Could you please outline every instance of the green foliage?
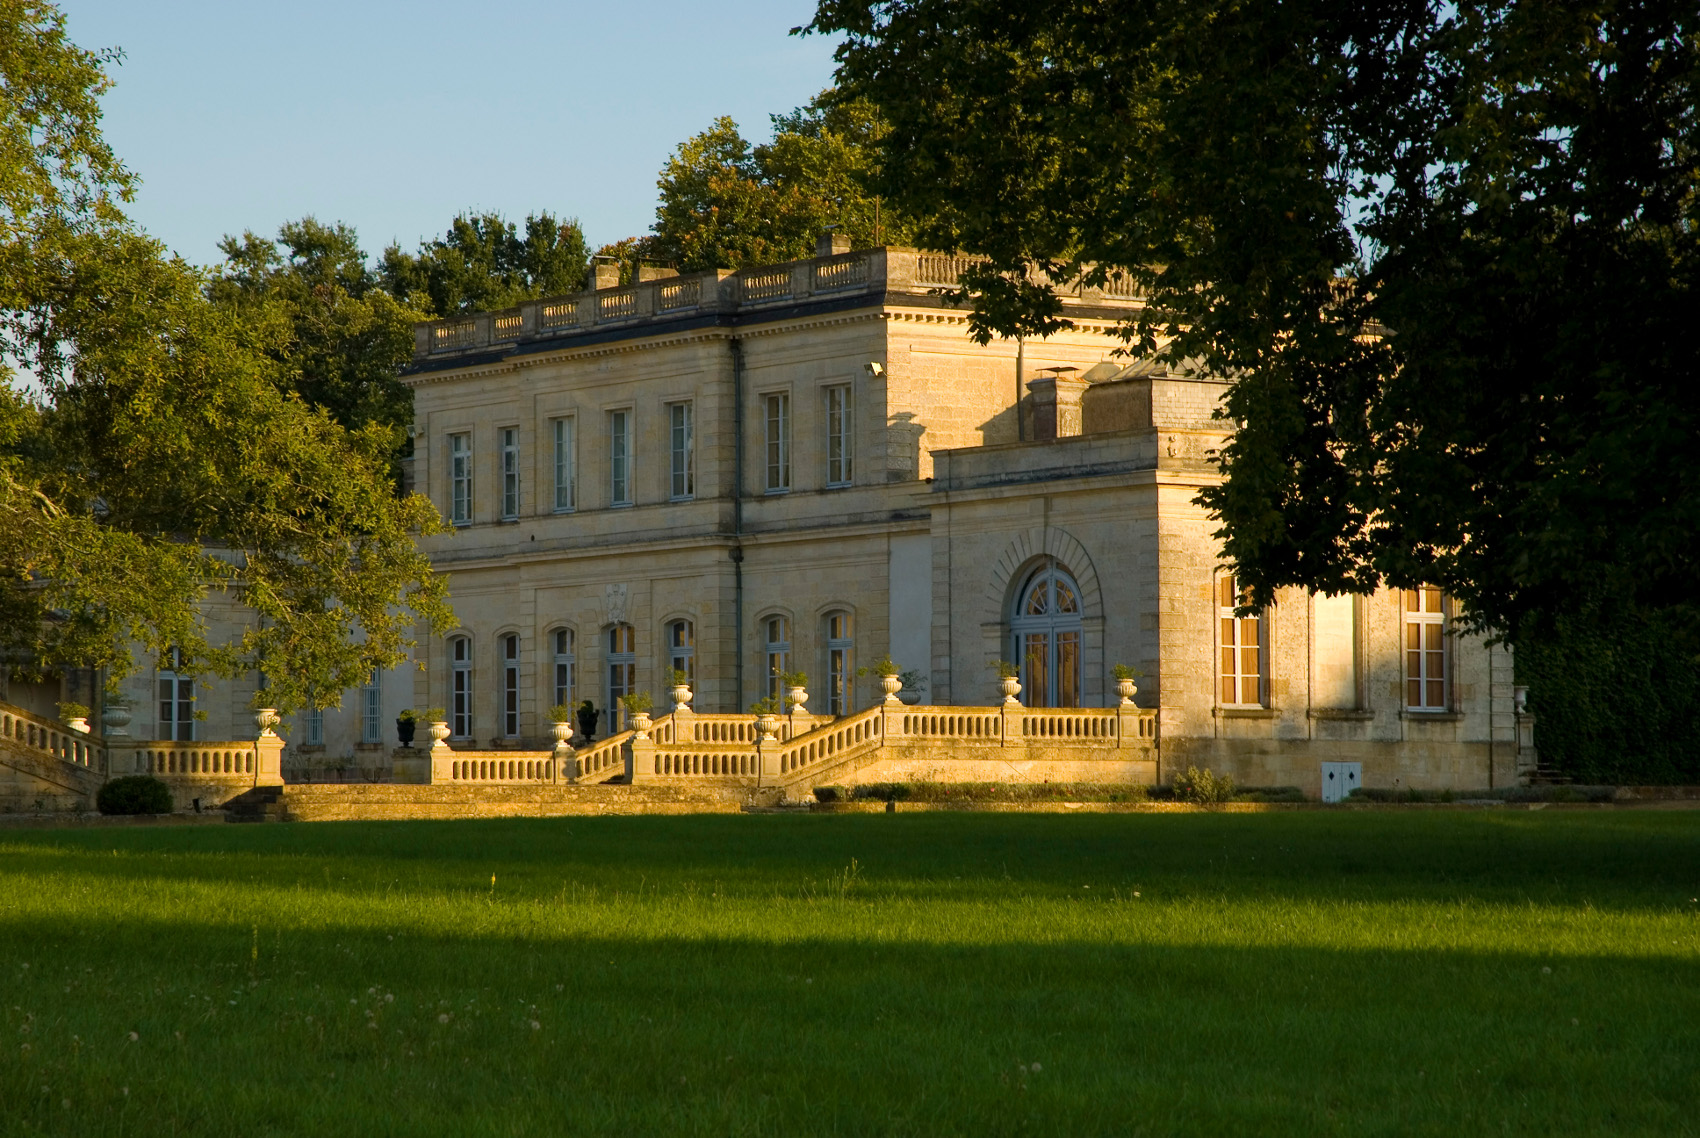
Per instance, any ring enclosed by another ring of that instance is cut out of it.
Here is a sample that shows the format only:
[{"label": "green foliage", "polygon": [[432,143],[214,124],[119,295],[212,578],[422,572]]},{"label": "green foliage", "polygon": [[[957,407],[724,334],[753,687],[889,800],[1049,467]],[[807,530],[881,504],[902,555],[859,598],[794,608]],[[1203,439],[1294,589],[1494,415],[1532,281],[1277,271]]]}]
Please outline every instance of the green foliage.
[{"label": "green foliage", "polygon": [[378,274],[369,268],[354,230],[339,223],[330,227],[309,216],[281,227],[275,242],[246,231],[241,238],[227,236],[219,243],[226,260],[207,290],[215,303],[240,310],[270,309],[289,332],[271,351],[285,367],[284,382],[310,405],[324,409],[343,427],[355,431],[374,423],[389,429],[398,454],[407,441],[412,418],[412,392],[399,379],[400,370],[412,359],[414,323],[429,314],[400,302],[380,287]]},{"label": "green foliage", "polygon": [[[1151,800],[1150,787],[1134,784],[1080,783],[967,783],[923,782],[878,783],[852,787],[847,792],[840,788],[815,788],[817,800],[862,799],[954,803],[966,806],[981,803],[1109,802],[1134,805]],[[819,797],[823,789],[834,795],[829,799]]]},{"label": "green foliage", "polygon": [[419,712],[419,718],[428,723],[432,724],[447,721],[447,713],[444,707],[431,707]]},{"label": "green foliage", "polygon": [[801,687],[806,688],[808,681],[807,672],[800,671],[783,672],[777,673],[781,687],[786,688]]},{"label": "green foliage", "polygon": [[1174,791],[1177,799],[1204,805],[1213,805],[1232,801],[1236,793],[1235,782],[1231,775],[1218,775],[1208,768],[1202,770],[1190,765],[1184,774],[1177,775],[1174,781]]},{"label": "green foliage", "polygon": [[644,243],[644,253],[675,262],[683,272],[778,262],[814,255],[817,236],[829,225],[851,239],[853,248],[875,245],[878,212],[878,243],[901,244],[913,237],[914,225],[906,214],[877,204],[867,185],[876,164],[876,144],[884,128],[874,107],[863,99],[839,99],[830,90],[788,115],[773,115],[774,140],[752,148],[731,117],[719,117],[707,130],[681,143],[659,174],[660,199],[653,237]]},{"label": "green foliage", "polygon": [[562,703],[551,706],[548,712],[549,720],[553,723],[566,723],[571,724],[573,720],[573,708],[569,704]]},{"label": "green foliage", "polygon": [[992,662],[990,666],[995,672],[999,679],[1013,679],[1018,677],[1019,669],[1012,663],[1005,660],[999,659]]},{"label": "green foliage", "polygon": [[417,712],[412,708],[405,708],[397,713],[397,718],[398,722],[407,722],[414,723],[419,722],[422,718],[421,714]]},{"label": "green foliage", "polygon": [[621,697],[619,701],[622,707],[630,714],[648,713],[653,707],[653,699],[647,691],[631,692]]},{"label": "green foliage", "polygon": [[510,307],[522,301],[577,292],[586,287],[588,250],[577,219],[559,219],[546,211],[526,216],[524,233],[497,213],[456,215],[445,236],[422,243],[417,254],[405,253],[398,244],[384,250],[378,272],[382,285],[395,299],[438,317]]},{"label": "green foliage", "polygon": [[689,674],[681,669],[670,669],[669,676],[670,681],[673,686],[688,686],[690,682]]},{"label": "green foliage", "polygon": [[1055,7],[1006,0],[820,0],[813,30],[841,34],[839,90],[877,103],[888,126],[873,184],[922,219],[921,243],[990,256],[965,282],[977,337],[1048,334],[1068,326],[1055,287],[1127,277],[1150,301],[1121,329],[1138,353],[1236,380],[1223,413],[1237,431],[1220,458],[1226,480],[1200,497],[1220,520],[1228,558],[1260,607],[1284,584],[1362,593],[1381,583],[1436,582],[1461,602],[1467,622],[1524,638],[1582,594],[1623,596],[1692,630],[1700,621],[1689,584],[1700,570],[1700,471],[1689,454],[1700,429],[1700,339],[1691,334],[1700,290],[1700,120],[1692,111],[1700,64],[1692,0],[1574,4],[1558,0],[1242,3],[1214,0]]},{"label": "green foliage", "polygon": [[96,804],[100,813],[109,815],[168,814],[173,812],[174,806],[169,787],[160,779],[145,775],[134,775],[112,779],[103,784],[97,793]]},{"label": "green foliage", "polygon": [[893,661],[888,653],[870,665],[857,668],[857,676],[864,676],[870,674],[876,675],[882,678],[901,675],[903,670]]},{"label": "green foliage", "polygon": [[68,701],[58,703],[57,709],[60,720],[65,721],[75,718],[87,718],[90,713],[90,708],[82,704]]},{"label": "green foliage", "polygon": [[1115,664],[1112,669],[1112,677],[1117,680],[1130,680],[1142,678],[1144,673],[1139,670],[1124,664]]},{"label": "green foliage", "polygon": [[1671,627],[1666,613],[1618,607],[1583,607],[1554,621],[1549,631],[1518,643],[1516,666],[1518,678],[1529,686],[1529,708],[1536,716],[1535,741],[1543,763],[1587,783],[1634,784],[1700,784],[1700,750],[1694,743],[1694,724],[1700,721],[1700,662],[1693,642]]},{"label": "green foliage", "polygon": [[761,698],[752,703],[749,708],[750,713],[759,716],[776,715],[780,713],[780,703],[772,694]]}]

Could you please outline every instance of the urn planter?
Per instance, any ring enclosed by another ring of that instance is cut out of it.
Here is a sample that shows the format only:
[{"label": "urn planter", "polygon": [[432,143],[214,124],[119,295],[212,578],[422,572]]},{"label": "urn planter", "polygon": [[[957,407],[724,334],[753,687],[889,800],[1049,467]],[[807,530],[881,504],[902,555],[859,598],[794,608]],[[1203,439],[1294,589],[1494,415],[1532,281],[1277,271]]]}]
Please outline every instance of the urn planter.
[{"label": "urn planter", "polygon": [[1118,679],[1117,688],[1120,699],[1120,706],[1125,707],[1133,706],[1133,698],[1137,691],[1135,681],[1131,679]]},{"label": "urn planter", "polygon": [[808,694],[804,686],[792,686],[787,689],[786,703],[788,711],[807,711],[806,705],[808,698]]},{"label": "urn planter", "polygon": [[447,721],[434,721],[430,724],[429,731],[432,742],[432,749],[448,749],[446,742],[450,734],[450,729]]},{"label": "urn planter", "polygon": [[771,740],[776,737],[779,726],[779,716],[771,714],[763,714],[757,717],[756,726],[761,735],[763,740]]},{"label": "urn planter", "polygon": [[693,697],[692,688],[687,684],[674,685],[671,691],[675,713],[690,711],[689,706]]},{"label": "urn planter", "polygon": [[127,728],[131,721],[131,712],[128,705],[109,703],[103,708],[101,719],[105,735],[109,737],[122,737],[128,735]]},{"label": "urn planter", "polygon": [[397,719],[396,724],[398,742],[401,747],[411,748],[416,734],[416,721],[412,719]]},{"label": "urn planter", "polygon": [[1022,687],[1018,679],[1014,677],[1004,677],[999,680],[1000,690],[1003,696],[1003,702],[1007,705],[1018,704],[1018,697]]},{"label": "urn planter", "polygon": [[65,720],[66,726],[77,733],[85,735],[89,734],[90,728],[87,718],[80,716],[70,717]]},{"label": "urn planter", "polygon": [[652,724],[651,716],[646,712],[635,712],[630,714],[630,725],[636,739],[647,739],[649,730]]},{"label": "urn planter", "polygon": [[270,738],[275,737],[274,729],[281,721],[276,708],[261,708],[254,714],[254,723],[258,729],[260,738]]},{"label": "urn planter", "polygon": [[880,680],[886,703],[898,701],[898,694],[903,686],[902,679],[896,675],[880,676]]}]

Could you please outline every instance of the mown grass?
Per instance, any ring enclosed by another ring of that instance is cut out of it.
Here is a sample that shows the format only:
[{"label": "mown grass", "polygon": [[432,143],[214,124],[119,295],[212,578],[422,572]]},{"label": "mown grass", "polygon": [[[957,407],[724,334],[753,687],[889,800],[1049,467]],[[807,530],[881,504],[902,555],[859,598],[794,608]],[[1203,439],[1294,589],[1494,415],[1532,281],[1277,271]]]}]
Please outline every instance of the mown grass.
[{"label": "mown grass", "polygon": [[1700,1123],[1700,812],[1539,812],[1068,816],[943,814],[688,817],[0,832],[0,1133],[544,1135],[561,1134],[1686,1134]]}]

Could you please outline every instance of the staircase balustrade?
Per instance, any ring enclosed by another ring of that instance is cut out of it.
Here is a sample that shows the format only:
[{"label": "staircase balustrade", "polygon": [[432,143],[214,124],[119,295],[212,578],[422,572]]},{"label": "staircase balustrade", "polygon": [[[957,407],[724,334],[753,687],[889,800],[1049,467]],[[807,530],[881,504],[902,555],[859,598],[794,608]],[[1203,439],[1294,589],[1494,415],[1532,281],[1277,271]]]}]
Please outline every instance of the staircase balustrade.
[{"label": "staircase balustrade", "polygon": [[105,747],[62,723],[39,716],[10,705],[0,705],[0,738],[21,749],[94,771],[103,772],[107,771],[107,756]]}]

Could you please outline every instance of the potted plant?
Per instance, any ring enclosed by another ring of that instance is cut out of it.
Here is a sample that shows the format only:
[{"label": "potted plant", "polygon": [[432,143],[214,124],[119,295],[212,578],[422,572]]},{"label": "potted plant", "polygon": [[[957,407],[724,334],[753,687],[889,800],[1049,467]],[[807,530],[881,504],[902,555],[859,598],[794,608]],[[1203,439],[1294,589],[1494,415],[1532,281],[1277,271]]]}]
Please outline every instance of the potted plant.
[{"label": "potted plant", "polygon": [[1021,690],[1021,685],[1018,678],[1019,672],[1014,664],[1001,659],[993,662],[992,667],[996,672],[1005,705],[1012,705],[1018,702],[1017,698]]},{"label": "potted plant", "polygon": [[671,695],[673,700],[675,713],[689,711],[689,705],[693,697],[688,674],[684,670],[674,669],[669,673],[672,686]]},{"label": "potted plant", "polygon": [[871,666],[858,669],[858,675],[864,675],[871,672],[879,677],[886,702],[895,702],[898,698],[898,693],[904,686],[902,670],[895,664],[889,654],[883,656]]},{"label": "potted plant", "polygon": [[780,684],[786,691],[784,702],[785,711],[790,712],[801,708],[805,710],[808,697],[806,687],[808,680],[806,672],[795,671],[791,672],[779,673]]},{"label": "potted plant", "polygon": [[648,692],[633,692],[621,697],[620,702],[629,717],[631,727],[637,738],[646,738],[652,722],[649,713],[653,706],[653,700]]},{"label": "potted plant", "polygon": [[447,721],[445,709],[438,707],[426,708],[419,716],[429,724],[429,733],[432,740],[432,749],[446,745],[446,740],[450,734],[450,729]]},{"label": "potted plant", "polygon": [[898,677],[900,688],[898,692],[898,698],[903,704],[911,706],[918,704],[922,693],[928,684],[919,669],[912,669],[901,673]]},{"label": "potted plant", "polygon": [[1133,706],[1132,700],[1137,691],[1135,680],[1144,674],[1126,664],[1116,664],[1112,670],[1113,677],[1117,682],[1117,688],[1120,699],[1120,706],[1125,707]]},{"label": "potted plant", "polygon": [[66,701],[58,704],[58,710],[59,718],[73,731],[83,734],[88,734],[90,730],[88,720],[90,709],[85,705],[79,703]]},{"label": "potted plant", "polygon": [[777,734],[779,723],[779,705],[775,696],[769,695],[753,703],[748,710],[757,717],[757,728],[764,739],[771,739]]},{"label": "potted plant", "polygon": [[575,716],[581,733],[587,742],[594,739],[600,713],[590,700],[586,699],[579,705]]},{"label": "potted plant", "polygon": [[570,746],[570,742],[573,732],[573,710],[569,704],[561,703],[552,706],[548,712],[551,723],[551,734],[555,742],[557,751],[564,747]]},{"label": "potted plant", "polygon": [[410,708],[404,708],[398,714],[396,721],[397,734],[399,746],[411,749],[416,732],[418,717],[414,709]]},{"label": "potted plant", "polygon": [[127,728],[131,720],[130,702],[119,687],[109,684],[103,691],[101,720],[104,735],[116,737],[128,735]]}]

